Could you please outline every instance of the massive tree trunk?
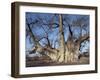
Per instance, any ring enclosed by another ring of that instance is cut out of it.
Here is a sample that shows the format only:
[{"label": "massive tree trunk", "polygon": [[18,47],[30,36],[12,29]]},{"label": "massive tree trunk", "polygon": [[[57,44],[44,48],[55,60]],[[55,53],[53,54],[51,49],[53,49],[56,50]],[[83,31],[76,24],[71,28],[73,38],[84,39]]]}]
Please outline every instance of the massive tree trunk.
[{"label": "massive tree trunk", "polygon": [[79,48],[80,50],[81,44],[84,40],[85,40],[89,39],[89,35],[87,34],[83,35],[85,36],[78,37],[80,38],[75,41],[73,37],[73,32],[72,32],[70,24],[68,24],[69,29],[69,33],[67,43],[65,44],[64,34],[63,30],[64,32],[63,27],[63,19],[61,14],[59,14],[59,37],[60,35],[59,44],[60,47],[59,48],[58,59],[57,57],[59,63],[60,62],[68,63],[73,62],[78,62],[78,57],[80,53]]},{"label": "massive tree trunk", "polygon": [[64,61],[69,63],[72,62],[76,62],[78,60],[79,50],[80,45],[75,43],[74,41],[68,40],[66,46],[66,54],[65,58],[66,60]]},{"label": "massive tree trunk", "polygon": [[69,40],[68,38],[66,46],[66,50],[65,54],[66,54],[65,58],[65,62],[69,63],[72,62],[78,62],[79,59],[78,58],[80,54],[80,50],[81,44],[82,42],[89,39],[89,35],[88,34],[84,34],[86,35],[80,37],[80,38],[75,41],[73,39],[69,34]]},{"label": "massive tree trunk", "polygon": [[59,47],[60,45],[59,50],[58,56],[59,54],[58,58],[58,62],[64,62],[65,60],[65,42],[64,38],[63,25],[62,15],[60,13],[59,16],[59,37],[60,35],[59,43]]}]

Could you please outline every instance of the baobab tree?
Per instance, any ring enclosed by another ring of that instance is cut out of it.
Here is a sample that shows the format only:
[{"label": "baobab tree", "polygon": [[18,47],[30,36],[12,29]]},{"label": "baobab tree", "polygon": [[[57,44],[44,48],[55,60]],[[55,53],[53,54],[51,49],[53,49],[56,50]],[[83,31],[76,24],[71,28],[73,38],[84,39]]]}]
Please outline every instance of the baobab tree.
[{"label": "baobab tree", "polygon": [[[36,51],[43,55],[49,56],[52,60],[53,61],[60,63],[78,62],[78,56],[80,55],[80,51],[83,47],[82,48],[82,44],[86,44],[83,42],[88,41],[89,41],[89,16],[87,15],[79,15],[63,14],[51,14],[41,13],[43,14],[38,13],[35,16],[35,18],[33,14],[33,19],[31,14],[31,17],[29,17],[26,16],[26,36],[29,36],[30,38],[30,39],[34,45],[34,47],[36,48],[31,51]],[[39,33],[34,33],[37,32]],[[88,44],[89,46],[89,43]]]}]

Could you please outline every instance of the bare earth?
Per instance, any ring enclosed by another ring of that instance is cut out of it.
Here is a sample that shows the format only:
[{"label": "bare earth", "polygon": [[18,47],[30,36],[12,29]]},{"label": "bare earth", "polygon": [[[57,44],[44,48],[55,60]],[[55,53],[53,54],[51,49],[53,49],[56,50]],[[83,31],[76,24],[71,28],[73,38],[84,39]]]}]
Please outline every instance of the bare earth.
[{"label": "bare earth", "polygon": [[65,63],[60,63],[54,62],[51,60],[47,58],[30,58],[28,59],[27,57],[26,63],[26,67],[30,67],[43,66],[50,66],[63,65],[74,65],[85,64],[89,64],[89,57],[81,57],[77,62],[73,62]]}]

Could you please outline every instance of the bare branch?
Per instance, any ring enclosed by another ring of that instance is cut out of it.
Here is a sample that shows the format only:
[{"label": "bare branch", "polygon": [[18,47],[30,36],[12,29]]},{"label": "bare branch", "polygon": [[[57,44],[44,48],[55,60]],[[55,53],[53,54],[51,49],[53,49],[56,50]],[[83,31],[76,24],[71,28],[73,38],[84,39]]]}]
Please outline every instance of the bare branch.
[{"label": "bare branch", "polygon": [[75,41],[77,43],[81,43],[86,40],[89,40],[89,34],[85,34],[85,35],[80,37],[80,38]]},{"label": "bare branch", "polygon": [[[33,40],[34,41],[35,45],[41,45],[38,43],[38,40],[35,37],[33,33],[29,23],[28,23],[28,20],[26,24],[27,24],[27,26],[29,31],[29,33]],[[35,21],[34,24],[35,24]],[[26,19],[27,20],[27,19]]]}]

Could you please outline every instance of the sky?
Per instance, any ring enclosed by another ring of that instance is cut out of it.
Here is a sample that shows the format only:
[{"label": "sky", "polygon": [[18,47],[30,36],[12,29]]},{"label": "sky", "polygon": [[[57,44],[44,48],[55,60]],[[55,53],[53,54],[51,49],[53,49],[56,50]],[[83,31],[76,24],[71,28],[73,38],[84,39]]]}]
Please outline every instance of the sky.
[{"label": "sky", "polygon": [[[50,41],[52,41],[53,44],[58,38],[59,40],[59,28],[52,29],[48,29],[51,27],[49,25],[49,28],[45,25],[41,27],[42,23],[48,23],[52,22],[59,23],[59,19],[58,14],[54,13],[56,14],[48,13],[38,13],[30,12],[26,12],[26,16],[25,16],[27,20],[28,24],[29,23],[33,22],[37,20],[37,21],[40,20],[41,20],[41,22],[37,24],[33,25],[31,25],[32,29],[32,31],[36,36],[41,37],[46,36],[45,32],[48,32],[48,34]],[[87,18],[86,19],[86,22],[88,25],[86,29],[90,30],[89,29],[89,15],[83,15],[69,14],[62,14],[64,20],[65,18],[67,22],[70,23],[70,24],[78,18],[83,17]],[[67,38],[69,34],[68,29],[69,28],[65,26],[67,25],[66,22],[63,21],[64,27],[63,25],[64,29],[64,37],[66,42],[67,40]],[[34,44],[30,43],[30,41],[29,37],[30,36],[26,37],[26,51],[29,50],[31,50],[32,46],[34,46]],[[80,29],[76,27],[73,27],[72,30],[74,31],[74,35],[78,36],[79,34]],[[89,43],[88,42],[84,45],[86,46],[82,49],[83,53],[89,46]],[[45,46],[44,43],[48,42],[44,39],[43,38],[40,42],[41,45]],[[87,33],[83,30],[82,33],[83,34]],[[56,47],[57,49],[59,45],[56,43]],[[56,27],[56,25],[52,26],[55,27]],[[51,46],[54,47],[54,46],[55,45]],[[84,18],[82,19],[85,20]]]}]

